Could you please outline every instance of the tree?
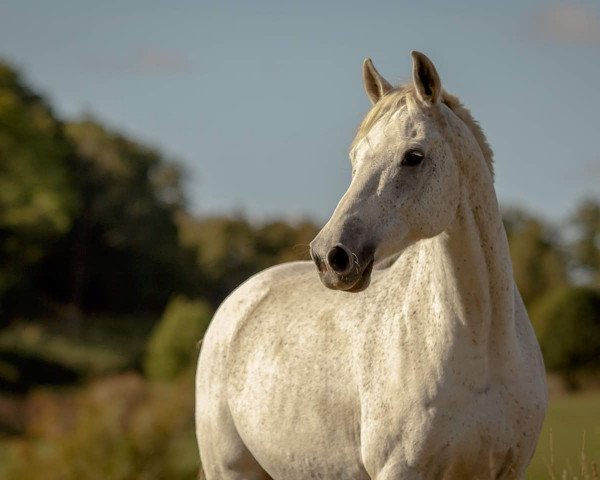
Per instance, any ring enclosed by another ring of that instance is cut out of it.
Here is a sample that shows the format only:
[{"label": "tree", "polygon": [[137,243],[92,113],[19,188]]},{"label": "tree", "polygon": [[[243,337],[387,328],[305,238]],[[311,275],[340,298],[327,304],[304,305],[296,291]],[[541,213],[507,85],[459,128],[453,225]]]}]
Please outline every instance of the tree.
[{"label": "tree", "polygon": [[308,220],[295,225],[279,221],[254,226],[246,219],[239,216],[235,218],[217,217],[198,219],[182,213],[178,218],[182,244],[196,252],[196,263],[204,278],[203,294],[215,306],[219,304],[227,294],[253,274],[270,266],[288,261],[309,259],[308,245],[319,229]]},{"label": "tree", "polygon": [[[127,312],[162,310],[168,299],[176,291],[186,291],[188,264],[185,253],[179,246],[175,214],[186,205],[181,186],[182,174],[177,164],[166,160],[156,150],[110,131],[90,119],[66,125],[67,136],[74,146],[77,155],[73,175],[80,192],[81,208],[70,233],[61,246],[46,264],[47,275],[42,280],[46,288],[52,291],[56,298],[88,311]],[[60,269],[61,264],[70,267]]]},{"label": "tree", "polygon": [[[44,100],[27,86],[17,72],[5,64],[0,64],[0,304],[11,296],[30,292],[32,273],[55,242],[69,232],[78,210],[78,192],[70,175],[73,159],[73,149],[64,134],[62,125],[54,116]],[[25,303],[31,304],[30,298]]]},{"label": "tree", "polygon": [[303,221],[295,225],[282,221],[272,221],[258,228],[256,232],[257,240],[257,250],[258,254],[264,257],[264,263],[267,265],[281,263],[298,260],[310,260],[309,249],[309,244],[318,233],[318,229],[315,224],[309,221]]},{"label": "tree", "polygon": [[570,386],[575,386],[574,376],[576,370],[586,366],[600,366],[600,293],[596,290],[584,287],[568,287],[550,291],[539,300],[531,312],[531,318],[544,356],[546,367],[550,370],[558,371],[564,374],[565,378]]},{"label": "tree", "polygon": [[578,207],[572,219],[572,224],[575,228],[575,237],[570,246],[575,268],[581,272],[590,283],[600,286],[600,200],[591,198],[582,202]]},{"label": "tree", "polygon": [[539,220],[519,210],[512,210],[505,213],[504,220],[507,232],[512,260],[514,277],[525,303],[528,307],[532,306],[536,299],[548,291],[568,284],[567,263],[565,255],[560,247],[560,240],[557,234]]}]

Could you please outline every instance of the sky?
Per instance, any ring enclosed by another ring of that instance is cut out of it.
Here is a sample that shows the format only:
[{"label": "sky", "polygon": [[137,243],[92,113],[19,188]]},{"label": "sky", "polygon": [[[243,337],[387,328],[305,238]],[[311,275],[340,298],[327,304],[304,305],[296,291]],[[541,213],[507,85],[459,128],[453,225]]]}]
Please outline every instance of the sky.
[{"label": "sky", "polygon": [[349,183],[350,171],[347,150],[358,124],[370,106],[362,86],[361,69],[364,57],[371,57],[379,71],[393,84],[411,79],[410,50],[424,51],[435,63],[445,89],[459,96],[482,126],[495,153],[496,191],[502,206],[521,206],[551,221],[564,221],[583,197],[600,197],[600,2],[496,1],[348,1],[334,0],[172,1],[3,0],[0,4],[0,57],[14,64],[32,86],[46,96],[57,114],[65,120],[91,115],[110,127],[155,147],[184,166],[191,210],[200,215],[240,212],[256,219],[308,217],[320,222],[328,218]]}]

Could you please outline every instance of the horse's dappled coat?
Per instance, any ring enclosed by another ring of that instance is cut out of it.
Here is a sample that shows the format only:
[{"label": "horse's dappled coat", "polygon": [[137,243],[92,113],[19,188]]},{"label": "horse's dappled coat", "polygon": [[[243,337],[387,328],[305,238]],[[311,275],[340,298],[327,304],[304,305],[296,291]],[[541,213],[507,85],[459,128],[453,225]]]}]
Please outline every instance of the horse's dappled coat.
[{"label": "horse's dappled coat", "polygon": [[393,89],[367,60],[363,72],[367,94],[375,105],[362,124],[351,150],[353,178],[333,215],[310,246],[322,284],[311,262],[298,262],[271,268],[251,278],[228,297],[216,314],[204,340],[197,372],[197,435],[204,471],[208,479],[454,479],[523,478],[537,441],[546,408],[545,376],[541,355],[521,299],[513,281],[508,246],[493,186],[492,155],[481,130],[457,99],[443,91],[435,68],[426,56],[413,51],[413,84]]}]

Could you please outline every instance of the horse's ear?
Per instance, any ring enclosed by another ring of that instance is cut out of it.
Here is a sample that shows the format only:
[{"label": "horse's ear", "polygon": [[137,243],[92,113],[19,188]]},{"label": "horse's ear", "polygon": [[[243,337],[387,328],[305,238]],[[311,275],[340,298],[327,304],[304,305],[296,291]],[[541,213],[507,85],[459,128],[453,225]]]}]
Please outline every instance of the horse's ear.
[{"label": "horse's ear", "polygon": [[429,58],[425,55],[417,51],[412,51],[411,54],[413,61],[413,82],[418,95],[422,101],[431,104],[437,103],[440,97],[441,91],[441,82],[439,76],[435,67]]},{"label": "horse's ear", "polygon": [[374,104],[393,88],[379,73],[374,66],[370,58],[366,58],[363,63],[363,77],[364,87],[367,94],[373,105]]}]

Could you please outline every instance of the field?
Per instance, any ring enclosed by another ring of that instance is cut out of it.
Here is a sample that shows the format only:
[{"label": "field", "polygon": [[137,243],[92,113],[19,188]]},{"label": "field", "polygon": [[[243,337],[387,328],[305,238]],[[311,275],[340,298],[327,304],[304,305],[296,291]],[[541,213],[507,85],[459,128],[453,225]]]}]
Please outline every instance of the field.
[{"label": "field", "polygon": [[596,464],[600,470],[600,391],[566,395],[558,395],[551,399],[548,414],[535,455],[528,471],[527,480],[560,479],[566,478],[573,479],[597,478],[592,475],[592,463]]},{"label": "field", "polygon": [[[0,438],[0,478],[8,480],[26,478],[34,480],[69,479],[83,480],[97,478],[90,471],[103,472],[105,478],[115,480],[159,479],[188,480],[194,478],[198,459],[193,432],[193,374],[187,374],[174,383],[154,384],[138,373],[131,372],[140,362],[149,322],[141,317],[136,322],[103,318],[89,318],[87,329],[72,337],[57,333],[48,324],[43,328],[36,324],[16,324],[0,333],[0,368],[3,358],[18,354],[22,362],[12,363],[15,367],[13,386],[30,387],[32,372],[58,365],[79,379],[79,387],[36,387],[17,411],[31,414],[26,418],[11,418],[10,409],[2,415],[2,402],[0,397],[0,421],[25,435],[21,438]],[[528,472],[527,480],[600,479],[593,475],[592,464],[600,465],[600,389],[594,387],[575,394],[561,392],[554,377],[549,410],[537,450]],[[108,406],[103,403],[98,415],[98,401],[109,396],[112,400]],[[131,373],[114,373],[127,368]],[[56,473],[49,477],[48,469]],[[124,418],[119,412],[127,412]]]}]

